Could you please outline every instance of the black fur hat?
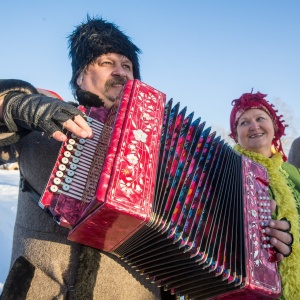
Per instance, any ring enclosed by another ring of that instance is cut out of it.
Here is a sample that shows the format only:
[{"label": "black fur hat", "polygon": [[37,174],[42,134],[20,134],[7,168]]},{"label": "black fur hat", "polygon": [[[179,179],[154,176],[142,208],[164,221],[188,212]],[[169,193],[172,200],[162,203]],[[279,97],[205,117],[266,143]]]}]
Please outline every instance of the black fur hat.
[{"label": "black fur hat", "polygon": [[133,65],[133,74],[135,79],[140,79],[139,62],[138,54],[140,53],[140,49],[132,43],[131,39],[120,30],[117,25],[97,17],[90,18],[92,17],[87,16],[87,21],[77,26],[73,32],[68,36],[69,48],[69,54],[72,64],[72,77],[70,83],[73,90],[76,90],[78,86],[76,82],[77,78],[87,65],[94,61],[98,56],[109,53],[116,53],[121,54],[130,59]]}]

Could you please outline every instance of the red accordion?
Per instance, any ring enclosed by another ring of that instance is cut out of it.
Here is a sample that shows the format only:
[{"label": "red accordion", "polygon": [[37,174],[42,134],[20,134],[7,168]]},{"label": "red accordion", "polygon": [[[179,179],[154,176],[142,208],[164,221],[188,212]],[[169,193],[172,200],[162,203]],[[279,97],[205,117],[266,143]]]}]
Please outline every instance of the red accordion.
[{"label": "red accordion", "polygon": [[95,134],[94,140],[86,140],[70,135],[62,148],[39,205],[44,209],[50,211],[60,225],[70,228],[69,239],[117,255],[150,280],[174,294],[184,295],[189,299],[229,299],[239,297],[246,299],[277,299],[281,292],[281,281],[274,258],[275,252],[262,232],[271,216],[268,186],[268,175],[264,167],[237,153],[199,119],[193,120],[193,113],[186,117],[186,107],[179,112],[179,104],[173,105],[171,100],[165,105],[165,94],[135,79],[127,83],[120,104],[110,111],[103,108],[92,108],[84,110]]}]

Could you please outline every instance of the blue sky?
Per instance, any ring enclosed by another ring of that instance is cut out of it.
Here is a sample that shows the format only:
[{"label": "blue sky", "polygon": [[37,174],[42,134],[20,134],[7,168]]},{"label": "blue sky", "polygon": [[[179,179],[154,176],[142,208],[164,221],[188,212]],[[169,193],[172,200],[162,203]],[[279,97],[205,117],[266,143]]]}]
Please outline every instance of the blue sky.
[{"label": "blue sky", "polygon": [[182,107],[187,106],[189,111],[193,111],[214,128],[228,130],[229,126],[228,121],[232,100],[239,97],[243,92],[258,91],[268,94],[267,100],[277,103],[291,125],[287,133],[292,138],[300,134],[300,58],[300,2],[296,0],[268,0],[235,1],[231,0],[141,1],[99,1],[88,0],[82,1],[71,0],[33,1],[2,0],[0,4],[1,11],[0,26],[1,49],[0,62],[0,78],[19,78],[30,82],[35,86],[54,90],[66,100],[72,100],[69,84],[71,71],[66,38],[76,25],[84,21],[87,14],[100,16],[117,24],[143,50],[140,56],[142,80],[167,94],[167,98],[173,98],[175,102],[180,102]]}]

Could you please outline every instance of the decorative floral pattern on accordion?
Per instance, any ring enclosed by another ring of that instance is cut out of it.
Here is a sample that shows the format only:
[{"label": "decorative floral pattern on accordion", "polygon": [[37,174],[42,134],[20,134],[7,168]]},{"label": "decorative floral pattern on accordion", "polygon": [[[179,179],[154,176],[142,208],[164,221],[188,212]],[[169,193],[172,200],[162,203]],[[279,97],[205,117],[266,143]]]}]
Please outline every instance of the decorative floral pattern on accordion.
[{"label": "decorative floral pattern on accordion", "polygon": [[[150,154],[149,149],[146,143],[147,138],[150,131],[155,129],[158,125],[153,123],[153,117],[149,114],[149,110],[153,107],[151,105],[143,114],[143,122],[139,125],[143,126],[142,130],[133,120],[132,122],[132,126],[137,129],[131,131],[133,132],[134,138],[129,145],[124,147],[127,148],[128,154],[126,154],[122,171],[124,177],[119,180],[120,189],[126,196],[130,196],[135,193],[141,193],[144,188],[144,177],[143,170],[145,152]],[[151,160],[149,163],[152,164]]]},{"label": "decorative floral pattern on accordion", "polygon": [[[111,183],[112,188],[109,193],[108,197],[114,199],[124,205],[124,209],[132,210],[137,206],[139,210],[146,208],[151,210],[151,204],[149,208],[149,200],[151,200],[151,194],[153,194],[155,182],[149,180],[154,180],[156,176],[150,175],[156,171],[156,167],[152,164],[157,163],[157,154],[158,150],[153,149],[157,146],[157,140],[161,133],[161,122],[157,116],[162,113],[161,104],[157,101],[164,102],[148,90],[144,93],[141,86],[139,92],[134,101],[128,105],[127,115],[124,121],[123,127],[125,130],[119,143],[120,148],[116,157],[116,175]],[[131,206],[134,202],[134,207]],[[124,198],[127,198],[126,202]]]}]

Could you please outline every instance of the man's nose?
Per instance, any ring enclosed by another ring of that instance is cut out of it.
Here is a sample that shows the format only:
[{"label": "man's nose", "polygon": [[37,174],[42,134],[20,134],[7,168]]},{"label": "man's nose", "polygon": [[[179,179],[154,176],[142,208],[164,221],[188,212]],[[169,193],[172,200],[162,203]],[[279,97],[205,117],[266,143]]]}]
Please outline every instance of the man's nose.
[{"label": "man's nose", "polygon": [[115,77],[116,76],[126,77],[126,73],[122,65],[116,64],[112,73]]}]

